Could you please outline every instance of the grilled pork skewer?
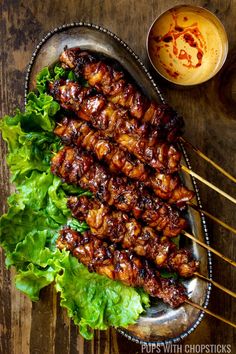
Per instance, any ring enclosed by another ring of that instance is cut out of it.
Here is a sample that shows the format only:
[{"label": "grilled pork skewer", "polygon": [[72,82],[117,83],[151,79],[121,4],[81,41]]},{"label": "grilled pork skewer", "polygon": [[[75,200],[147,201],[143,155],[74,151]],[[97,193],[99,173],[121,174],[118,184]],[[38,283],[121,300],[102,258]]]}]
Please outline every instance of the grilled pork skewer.
[{"label": "grilled pork skewer", "polygon": [[218,288],[230,295],[236,298],[236,293],[235,293],[196,271],[200,263],[192,258],[192,254],[187,249],[177,249],[176,245],[167,238],[158,234],[151,227],[144,227],[134,219],[122,212],[114,211],[110,208],[104,205],[97,200],[84,196],[77,197],[72,195],[68,200],[67,204],[71,211],[74,217],[81,221],[86,221],[90,228],[90,232],[96,237],[100,239],[108,239],[112,242],[117,243],[121,243],[122,248],[133,250],[137,255],[146,257],[148,259],[152,260],[159,269],[163,268],[167,268],[171,271],[177,272],[180,276],[185,277],[196,276],[206,281],[211,283]]},{"label": "grilled pork skewer", "polygon": [[169,204],[174,204],[179,207],[181,207],[187,203],[192,208],[204,214],[225,228],[234,233],[236,233],[235,229],[202,209],[200,209],[189,201],[194,193],[181,184],[178,174],[174,175],[166,175],[162,173],[153,172],[139,160],[133,158],[129,153],[125,152],[116,144],[112,142],[100,132],[94,132],[92,128],[86,122],[82,123],[77,119],[69,118],[65,118],[58,125],[54,131],[59,136],[60,136],[64,144],[71,145],[81,146],[87,150],[93,152],[99,160],[104,159],[107,163],[111,171],[116,172],[122,172],[129,177],[143,182],[147,187],[151,187],[157,196],[168,201]]},{"label": "grilled pork skewer", "polygon": [[92,236],[88,231],[82,235],[66,226],[60,233],[57,243],[58,248],[62,250],[65,249],[69,251],[83,264],[88,267],[89,271],[97,273],[108,277],[114,280],[118,280],[129,286],[138,287],[142,287],[150,296],[159,298],[169,305],[173,308],[185,303],[218,319],[236,328],[236,324],[189,300],[187,296],[185,287],[181,284],[171,279],[164,279],[149,266],[148,262],[141,259],[134,255],[130,251],[126,250],[121,251],[117,250],[115,245],[108,245]]},{"label": "grilled pork skewer", "polygon": [[181,184],[178,174],[174,175],[166,175],[152,171],[140,161],[134,158],[128,153],[123,150],[116,144],[111,142],[102,132],[93,130],[88,123],[79,121],[78,119],[69,118],[65,117],[58,125],[53,132],[59,136],[64,144],[69,145],[74,145],[79,148],[83,148],[94,153],[99,160],[105,160],[112,172],[117,173],[121,172],[133,179],[144,182],[145,186],[152,188],[157,196],[168,201],[168,203],[181,206],[194,197],[194,193]]},{"label": "grilled pork skewer", "polygon": [[178,171],[181,158],[181,154],[177,147],[172,144],[161,142],[154,136],[149,134],[149,131],[145,125],[141,125],[135,120],[130,120],[125,110],[121,108],[116,108],[113,103],[109,103],[104,96],[100,95],[89,96],[91,90],[83,87],[75,82],[61,80],[49,84],[50,94],[60,103],[61,107],[74,112],[80,118],[91,123],[94,128],[101,130],[108,136],[112,138],[124,148],[131,153],[135,155],[138,159],[154,168],[159,172],[164,173],[172,173]]},{"label": "grilled pork skewer", "polygon": [[106,129],[106,134],[113,137],[117,142],[143,162],[148,164],[159,172],[164,173],[173,173],[181,167],[181,169],[199,180],[232,202],[236,204],[236,199],[220,189],[185,166],[180,164],[181,155],[174,145],[170,145],[166,143],[158,141],[155,135],[149,135],[149,137],[144,137],[148,130],[146,126],[138,126],[137,120],[135,130],[135,122],[127,121],[127,113],[123,110],[123,117],[120,109],[115,108],[111,103],[107,103],[105,97],[98,95],[84,99],[84,90],[90,91],[88,88],[82,88],[78,83],[68,82],[64,85],[65,81],[50,83],[50,91],[54,98],[59,101],[62,107],[69,109],[75,112],[83,119],[91,122],[94,127],[102,130]]},{"label": "grilled pork skewer", "polygon": [[185,228],[187,223],[185,219],[181,218],[178,210],[175,210],[169,205],[160,200],[156,197],[149,194],[146,189],[142,188],[140,184],[137,186],[135,182],[129,184],[129,180],[125,177],[114,176],[109,173],[106,168],[100,165],[100,163],[94,161],[93,157],[85,152],[79,152],[77,148],[65,147],[51,159],[51,171],[60,177],[65,182],[78,185],[84,189],[90,190],[97,198],[103,202],[114,206],[119,210],[132,213],[135,218],[141,219],[151,227],[163,232],[163,235],[171,237],[176,236]]},{"label": "grilled pork skewer", "polygon": [[114,143],[100,131],[96,131],[86,122],[82,121],[77,118],[73,119],[73,118],[64,117],[58,124],[54,130],[54,133],[61,138],[63,144],[86,149],[86,150],[94,153],[99,160],[105,160],[109,165],[111,172],[118,173],[122,172],[130,178],[143,182],[150,178],[150,170],[146,168],[144,164],[138,160],[134,158],[128,153],[121,149],[118,144]]},{"label": "grilled pork skewer", "polygon": [[82,51],[78,48],[66,49],[61,55],[60,60],[63,66],[73,69],[79,75],[81,75],[89,82],[90,86],[95,87],[100,92],[107,96],[109,100],[129,110],[129,114],[139,120],[151,123],[154,129],[158,129],[159,136],[170,141],[177,140],[178,138],[183,142],[188,145],[202,158],[208,162],[225,176],[235,183],[236,183],[236,178],[207,156],[201,151],[181,136],[181,132],[183,125],[182,117],[177,116],[175,112],[167,105],[159,104],[150,101],[138,90],[136,86],[127,81],[123,72],[115,70],[113,66],[96,58],[94,54]]},{"label": "grilled pork skewer", "polygon": [[61,55],[60,60],[63,66],[74,70],[79,75],[84,77],[88,82],[90,86],[95,87],[97,91],[103,93],[110,101],[123,107],[129,111],[129,114],[140,121],[150,123],[158,134],[159,138],[168,140],[169,141],[174,141],[181,135],[181,131],[183,127],[183,119],[177,115],[175,111],[172,108],[165,104],[159,104],[146,98],[136,86],[127,81],[123,72],[115,70],[113,66],[108,64],[105,60],[102,61],[98,59],[90,52],[83,52],[78,48],[66,49]]},{"label": "grilled pork skewer", "polygon": [[187,225],[186,220],[180,217],[179,211],[175,210],[169,205],[161,201],[157,197],[153,197],[139,184],[137,187],[136,183],[130,184],[126,177],[113,176],[102,166],[98,163],[94,163],[93,158],[84,152],[80,152],[75,148],[65,147],[54,156],[51,161],[51,171],[60,177],[65,182],[78,185],[82,188],[90,190],[101,201],[110,205],[114,205],[119,210],[132,213],[135,218],[142,220],[151,227],[163,232],[163,236],[173,237],[181,233],[206,249],[212,252],[223,259],[231,265],[236,266],[236,262],[230,259],[184,230]]},{"label": "grilled pork skewer", "polygon": [[72,215],[81,221],[86,221],[89,227],[92,235],[100,239],[106,238],[115,243],[121,243],[122,248],[132,250],[138,255],[154,261],[158,268],[166,268],[176,272],[183,277],[188,277],[192,276],[199,266],[199,262],[193,259],[193,258],[189,250],[183,249],[178,250],[176,245],[167,237],[161,236],[150,227],[143,227],[139,222],[120,211],[113,211],[110,207],[106,206],[97,200],[84,196],[78,197],[74,196],[69,198],[67,204],[72,212]]},{"label": "grilled pork skewer", "polygon": [[115,244],[110,245],[92,236],[90,232],[83,233],[83,235],[67,227],[60,231],[60,236],[57,242],[58,249],[65,249],[69,251],[83,264],[88,267],[89,271],[104,275],[111,279],[120,281],[128,286],[141,287],[150,295],[161,299],[172,307],[177,307],[187,300],[186,290],[183,285],[172,280],[163,278],[149,266],[148,262],[134,255],[131,251],[125,250],[118,250]]}]

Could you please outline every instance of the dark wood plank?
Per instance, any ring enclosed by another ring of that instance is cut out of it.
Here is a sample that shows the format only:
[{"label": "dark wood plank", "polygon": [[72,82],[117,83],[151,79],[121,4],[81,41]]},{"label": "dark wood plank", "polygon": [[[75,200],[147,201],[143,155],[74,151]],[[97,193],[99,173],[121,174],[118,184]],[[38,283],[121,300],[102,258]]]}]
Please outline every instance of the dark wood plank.
[{"label": "dark wood plank", "polygon": [[31,319],[30,345],[30,353],[41,353],[49,354],[55,352],[56,323],[57,303],[57,298],[56,293],[52,285],[41,290],[41,296],[39,302],[34,302],[32,306]]},{"label": "dark wood plank", "polygon": [[[26,67],[38,41],[51,29],[62,24],[81,20],[95,23],[103,26],[114,32],[130,45],[141,58],[148,65],[145,49],[145,39],[149,26],[158,14],[172,6],[182,3],[182,1],[158,0],[147,1],[121,0],[114,1],[106,0],[37,1],[30,0],[26,1],[3,0],[1,7],[1,34],[0,38],[1,78],[0,94],[1,104],[1,115],[13,113],[15,107],[23,107],[24,79]],[[122,354],[141,353],[141,347],[128,341],[113,329],[103,332],[95,331],[94,341],[89,342],[83,340],[78,334],[78,328],[67,318],[66,311],[61,309],[53,287],[43,290],[40,302],[32,305],[28,299],[14,288],[13,274],[4,267],[4,256],[0,250],[0,331],[1,335],[0,353],[37,353]],[[218,15],[225,25],[229,38],[229,56],[223,69],[215,78],[204,84],[190,89],[180,89],[166,83],[154,74],[170,104],[183,114],[186,122],[185,137],[236,176],[236,146],[235,142],[236,130],[236,99],[235,94],[236,80],[235,76],[236,50],[236,1],[194,1],[188,1],[188,3],[204,6]],[[236,351],[235,336],[236,332],[218,321],[205,316],[200,326],[182,344],[231,344],[232,353]],[[204,186],[199,184],[203,205],[206,210],[235,226],[235,206]],[[223,253],[232,258],[236,258],[235,237],[209,220],[209,233],[212,245]],[[234,185],[223,177],[206,163],[189,151],[192,165],[194,170],[232,195],[236,195]],[[232,320],[236,316],[235,302],[229,297],[214,289],[211,296],[210,309]],[[214,257],[213,260],[215,280],[232,289],[236,290],[236,274],[233,268]],[[5,162],[6,146],[1,141],[0,177],[1,213],[6,212],[6,199],[10,192],[8,169]]]}]

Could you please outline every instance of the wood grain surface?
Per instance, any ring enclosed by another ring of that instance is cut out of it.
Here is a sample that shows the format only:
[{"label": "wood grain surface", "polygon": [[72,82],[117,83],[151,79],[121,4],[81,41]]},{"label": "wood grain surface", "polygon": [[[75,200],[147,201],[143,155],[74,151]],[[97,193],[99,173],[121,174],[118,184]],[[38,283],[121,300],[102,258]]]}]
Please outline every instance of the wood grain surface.
[{"label": "wood grain surface", "polygon": [[[1,116],[12,113],[17,106],[23,108],[24,100],[24,81],[26,69],[36,45],[47,32],[60,25],[80,20],[94,23],[106,27],[127,42],[131,47],[149,67],[145,49],[145,40],[148,29],[155,17],[168,8],[181,3],[184,1],[158,0],[107,0],[103,1],[93,0],[65,0],[43,1],[27,0],[23,1],[13,0],[1,0],[1,34],[0,38],[1,72]],[[83,340],[74,324],[68,319],[66,312],[60,308],[58,298],[52,286],[41,291],[41,300],[35,304],[14,288],[14,270],[7,270],[4,261],[4,254],[0,251],[0,354],[45,354],[49,353],[64,354],[131,354],[146,353],[140,346],[130,342],[120,335],[113,329],[102,332],[96,331],[92,341]],[[227,61],[219,74],[207,83],[191,88],[180,89],[168,84],[153,73],[169,103],[184,116],[186,123],[185,137],[234,175],[236,175],[236,23],[236,0],[215,1],[198,1],[188,0],[189,4],[204,6],[218,16],[225,26],[229,40],[229,53]],[[236,331],[220,322],[206,316],[201,324],[182,344],[230,344],[232,353],[236,353]],[[206,210],[230,224],[236,226],[235,213],[235,205],[199,183],[200,192],[203,205]],[[236,258],[236,237],[209,220],[208,226],[212,246],[232,259]],[[193,169],[236,198],[235,185],[217,172],[189,150]],[[209,309],[233,321],[236,319],[235,299],[213,288]],[[236,273],[234,268],[213,256],[213,274],[216,281],[236,292]],[[0,181],[0,213],[6,212],[6,198],[10,194],[9,175],[5,160],[6,145],[1,140]]]}]

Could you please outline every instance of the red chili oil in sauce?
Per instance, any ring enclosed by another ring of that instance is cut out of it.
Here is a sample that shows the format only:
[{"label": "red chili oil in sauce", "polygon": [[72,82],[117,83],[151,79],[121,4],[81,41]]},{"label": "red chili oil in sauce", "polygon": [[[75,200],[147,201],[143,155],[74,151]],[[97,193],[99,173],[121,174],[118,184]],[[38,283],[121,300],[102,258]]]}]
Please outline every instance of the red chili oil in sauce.
[{"label": "red chili oil in sauce", "polygon": [[[158,59],[169,76],[176,78],[180,75],[176,70],[174,72],[172,69],[173,64],[171,63],[168,65],[161,60],[159,52],[162,48],[166,48],[166,51],[171,59],[180,61],[184,67],[191,68],[201,67],[205,49],[206,51],[206,44],[204,39],[202,35],[197,22],[191,23],[190,25],[182,26],[178,25],[178,16],[184,16],[179,14],[178,14],[173,10],[169,12],[171,12],[172,20],[169,31],[162,36],[157,36],[157,33],[155,33],[155,25],[150,33],[150,48],[153,59]],[[179,50],[177,40],[181,39],[185,43],[184,47]],[[188,21],[188,17],[182,17],[184,23]],[[196,49],[193,56],[193,50],[189,51],[190,47]]]}]

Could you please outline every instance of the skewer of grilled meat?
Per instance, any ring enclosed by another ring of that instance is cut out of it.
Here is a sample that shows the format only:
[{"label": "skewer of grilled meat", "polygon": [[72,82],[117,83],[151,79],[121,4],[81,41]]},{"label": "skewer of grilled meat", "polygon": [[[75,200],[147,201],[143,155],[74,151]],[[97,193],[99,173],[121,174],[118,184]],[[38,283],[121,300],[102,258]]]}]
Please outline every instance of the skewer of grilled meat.
[{"label": "skewer of grilled meat", "polygon": [[115,206],[119,210],[132,213],[135,218],[140,218],[151,227],[161,231],[166,236],[172,237],[178,235],[182,230],[186,228],[187,223],[185,219],[180,216],[179,212],[155,196],[151,196],[139,183],[138,187],[135,182],[130,183],[127,177],[113,175],[103,166],[98,162],[94,161],[93,157],[84,151],[80,151],[76,148],[68,147],[64,147],[51,159],[51,171],[65,182],[78,185],[84,189],[90,190],[98,199],[107,204]]},{"label": "skewer of grilled meat", "polygon": [[[179,139],[183,143],[188,145],[202,158],[208,162],[225,176],[234,182],[236,181],[235,177],[231,175],[197,148],[185,139],[181,138],[183,123],[183,119],[176,114],[171,107],[161,104],[149,100],[132,83],[125,79],[125,73],[115,69],[114,65],[108,65],[107,60],[99,60],[94,53],[81,51],[78,47],[64,51],[60,57],[63,66],[74,69],[75,73],[83,75],[92,87],[95,87],[97,91],[101,92],[107,96],[109,100],[119,105],[128,109],[129,113],[132,116],[141,121],[151,123],[152,128],[160,138],[171,142]],[[222,193],[211,185],[210,187],[230,200],[236,203],[228,194]],[[195,175],[202,183],[204,179]],[[203,182],[209,186],[207,181]]]},{"label": "skewer of grilled meat", "polygon": [[150,168],[138,160],[134,158],[128,153],[121,149],[118,145],[114,143],[100,131],[94,131],[87,122],[81,122],[80,120],[71,118],[64,117],[63,119],[55,129],[54,133],[59,136],[64,144],[69,145],[73,145],[84,148],[88,151],[94,153],[99,160],[104,160],[108,165],[110,170],[115,173],[123,173],[130,178],[143,182],[144,182],[145,186],[152,188],[157,196],[163,199],[167,199],[170,204],[176,204],[180,206],[193,198],[194,193],[181,184],[178,174],[174,175],[166,175],[156,172],[152,172]]},{"label": "skewer of grilled meat", "polygon": [[110,101],[127,109],[130,115],[140,121],[150,123],[158,134],[159,138],[165,139],[169,141],[174,141],[181,135],[183,126],[184,125],[182,117],[179,117],[175,111],[169,106],[165,104],[158,104],[157,102],[151,101],[133,84],[126,79],[124,72],[117,70],[105,60],[100,60],[91,52],[82,51],[78,48],[72,48],[64,51],[60,56],[60,60],[63,66],[74,70],[77,75],[82,76],[87,80],[90,86],[95,87],[98,92],[102,92]]},{"label": "skewer of grilled meat", "polygon": [[141,125],[134,119],[131,120],[127,119],[127,113],[124,109],[115,107],[113,103],[107,101],[103,95],[98,94],[91,96],[91,92],[89,88],[83,87],[78,83],[70,81],[59,80],[49,84],[49,93],[60,103],[61,107],[74,112],[80,118],[91,123],[93,127],[104,132],[108,136],[112,138],[124,148],[143,162],[146,163],[161,173],[172,173],[178,171],[180,166],[181,154],[175,145],[158,141],[157,137],[149,134],[149,129],[145,124]]},{"label": "skewer of grilled meat", "polygon": [[130,217],[123,212],[114,210],[95,199],[84,196],[79,197],[71,196],[68,200],[67,205],[72,212],[72,215],[81,221],[86,221],[90,229],[91,234],[100,239],[107,239],[112,242],[116,243],[120,243],[123,249],[131,249],[138,255],[154,261],[158,268],[166,268],[176,272],[183,277],[190,277],[197,269],[200,262],[194,260],[189,250],[183,249],[177,249],[177,246],[168,238],[159,234],[150,227],[144,227],[135,219]]},{"label": "skewer of grilled meat", "polygon": [[144,164],[120,148],[118,144],[114,143],[100,131],[96,131],[86,122],[82,121],[77,118],[72,118],[64,117],[59,123],[54,130],[54,133],[61,138],[63,144],[86,149],[86,150],[94,153],[99,160],[105,160],[109,165],[110,170],[115,173],[118,173],[122,172],[130,178],[138,180],[142,182],[146,181],[149,177],[150,171],[148,171]]},{"label": "skewer of grilled meat", "polygon": [[63,248],[67,250],[89,269],[90,272],[95,272],[101,275],[104,275],[111,279],[120,281],[128,286],[141,287],[150,295],[161,299],[172,307],[177,307],[183,303],[184,303],[187,298],[185,287],[181,284],[174,281],[174,280],[162,278],[159,274],[151,268],[147,261],[135,256],[130,250],[118,250],[115,244],[110,245],[92,236],[90,232],[83,233],[83,235],[67,227],[65,227],[60,233],[59,239],[57,241],[57,247],[62,250]]}]

